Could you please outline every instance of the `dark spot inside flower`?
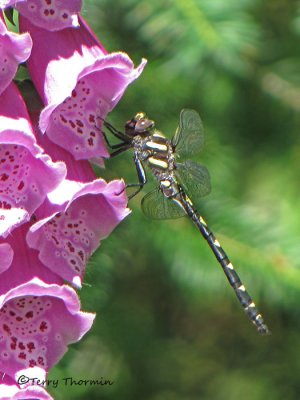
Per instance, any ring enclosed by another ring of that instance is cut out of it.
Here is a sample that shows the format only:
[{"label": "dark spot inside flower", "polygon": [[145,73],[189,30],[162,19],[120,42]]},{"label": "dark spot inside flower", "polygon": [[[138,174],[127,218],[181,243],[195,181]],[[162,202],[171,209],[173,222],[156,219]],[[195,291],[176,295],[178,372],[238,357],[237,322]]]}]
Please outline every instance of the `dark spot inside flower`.
[{"label": "dark spot inside flower", "polygon": [[22,190],[24,187],[25,186],[24,181],[21,181],[18,186],[18,190]]},{"label": "dark spot inside flower", "polygon": [[3,330],[9,334],[11,334],[11,330],[8,325],[4,324],[3,325]]},{"label": "dark spot inside flower", "polygon": [[18,356],[18,358],[23,359],[25,360],[26,358],[26,354],[24,352],[20,352]]},{"label": "dark spot inside flower", "polygon": [[39,365],[44,365],[44,361],[43,357],[39,356],[37,360]]},{"label": "dark spot inside flower", "polygon": [[45,332],[43,331],[47,330],[47,326],[48,328],[47,323],[46,321],[42,321],[39,327],[40,331]]},{"label": "dark spot inside flower", "polygon": [[26,313],[25,316],[27,318],[32,318],[33,317],[33,313],[34,312],[30,311]]},{"label": "dark spot inside flower", "polygon": [[3,181],[6,181],[9,177],[10,176],[5,173],[4,173],[2,174],[0,179]]},{"label": "dark spot inside flower", "polygon": [[36,361],[32,359],[29,361],[29,367],[33,367],[37,365]]},{"label": "dark spot inside flower", "polygon": [[27,345],[27,346],[29,353],[33,352],[31,351],[35,349],[35,346],[33,342],[29,342]]},{"label": "dark spot inside flower", "polygon": [[25,348],[25,344],[24,346],[23,342],[20,342],[18,346],[20,350],[24,350]]},{"label": "dark spot inside flower", "polygon": [[68,242],[67,245],[69,249],[70,252],[75,252],[75,249],[71,242]]},{"label": "dark spot inside flower", "polygon": [[53,234],[51,237],[57,246],[58,244],[59,246],[59,241]]},{"label": "dark spot inside flower", "polygon": [[15,343],[11,343],[10,346],[11,349],[14,350],[16,349],[16,344]]},{"label": "dark spot inside flower", "polygon": [[67,123],[67,119],[61,114],[60,113],[60,118],[63,123]]},{"label": "dark spot inside flower", "polygon": [[94,123],[95,121],[95,116],[92,114],[90,114],[89,117],[89,121],[90,123]]},{"label": "dark spot inside flower", "polygon": [[5,201],[0,201],[0,208],[8,210],[11,209],[11,205]]}]

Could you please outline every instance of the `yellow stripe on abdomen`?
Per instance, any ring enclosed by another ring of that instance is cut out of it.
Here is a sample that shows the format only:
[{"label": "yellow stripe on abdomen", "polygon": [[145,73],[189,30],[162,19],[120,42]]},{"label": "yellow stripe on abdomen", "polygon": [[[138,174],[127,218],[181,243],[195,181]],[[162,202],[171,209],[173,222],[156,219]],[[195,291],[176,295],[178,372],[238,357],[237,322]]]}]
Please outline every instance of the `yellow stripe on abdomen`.
[{"label": "yellow stripe on abdomen", "polygon": [[167,152],[168,149],[166,145],[164,144],[157,143],[149,141],[149,142],[146,143],[146,147],[149,149],[159,152]]},{"label": "yellow stripe on abdomen", "polygon": [[158,159],[154,157],[149,157],[148,160],[149,164],[155,167],[161,168],[164,169],[168,169],[168,164],[167,162],[160,159]]}]

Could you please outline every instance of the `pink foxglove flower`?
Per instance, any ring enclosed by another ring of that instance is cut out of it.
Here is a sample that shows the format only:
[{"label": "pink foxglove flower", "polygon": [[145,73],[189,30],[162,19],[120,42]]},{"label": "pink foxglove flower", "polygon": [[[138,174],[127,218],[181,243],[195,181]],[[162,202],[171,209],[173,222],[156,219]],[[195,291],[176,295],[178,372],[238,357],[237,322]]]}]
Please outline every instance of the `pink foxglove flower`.
[{"label": "pink foxglove flower", "polygon": [[36,27],[21,15],[20,20],[21,31],[28,31],[33,39],[34,45],[28,64],[29,71],[35,86],[41,97],[45,106],[40,118],[40,129],[54,142],[72,153],[76,160],[85,159],[99,159],[99,157],[108,157],[108,153],[100,130],[98,116],[104,117],[118,102],[128,85],[139,76],[143,69],[146,61],[144,59],[139,67],[135,69],[133,63],[125,53],[116,53],[108,54],[81,18],[80,27],[76,29],[69,28],[56,32],[50,32]]},{"label": "pink foxglove flower", "polygon": [[26,1],[18,2],[16,6],[17,10],[24,16],[30,20],[35,25],[47,30],[54,31],[70,27],[76,27],[79,25],[78,20],[78,13],[80,12],[82,5],[82,0],[33,0],[28,0]]},{"label": "pink foxglove flower", "polygon": [[66,175],[65,166],[62,162],[53,163],[48,155],[44,154],[42,149],[36,143],[24,102],[20,94],[15,85],[11,83],[10,85],[0,97],[0,235],[5,237],[15,228],[24,222],[28,221],[38,206],[43,202],[46,197],[47,193],[54,189]]},{"label": "pink foxglove flower", "polygon": [[19,64],[27,60],[30,54],[32,46],[32,41],[30,36],[27,32],[21,35],[8,31],[5,24],[1,18],[1,10],[0,13],[0,94],[6,89],[11,82],[15,75]]},{"label": "pink foxglove flower", "polygon": [[0,0],[0,9],[4,9],[9,7],[13,7],[19,2],[23,2],[28,0]]},{"label": "pink foxglove flower", "polygon": [[36,278],[27,283],[13,288],[0,297],[0,371],[13,377],[21,370],[32,367],[38,367],[46,372],[61,358],[66,351],[69,344],[78,341],[90,329],[94,318],[93,314],[81,312],[79,300],[75,291],[67,286],[61,286],[54,284],[47,284]]},{"label": "pink foxglove flower", "polygon": [[54,283],[60,285],[64,284],[63,279],[49,269],[39,260],[37,251],[29,248],[25,239],[28,230],[32,223],[33,222],[24,224],[17,228],[4,240],[0,242],[1,254],[6,262],[1,266],[0,283],[0,296],[7,292],[13,287],[19,286],[37,277],[44,282],[49,284]]},{"label": "pink foxglove flower", "polygon": [[[28,246],[38,250],[40,259],[44,265],[78,287],[80,288],[86,265],[91,255],[99,246],[101,240],[107,237],[116,226],[130,211],[126,208],[127,200],[124,190],[124,182],[118,180],[107,183],[100,178],[88,183],[65,180],[56,190],[49,194],[48,201],[43,204],[37,212],[38,222],[32,225],[27,235]],[[40,212],[48,216],[41,219]]]},{"label": "pink foxglove flower", "polygon": [[35,215],[38,221],[31,226],[27,235],[28,245],[38,251],[40,261],[51,270],[74,285],[80,287],[87,263],[92,253],[99,247],[100,241],[108,236],[111,232],[129,213],[124,182],[117,180],[107,183],[102,179],[97,179],[88,161],[75,161],[72,155],[52,142],[36,128],[36,135],[38,143],[44,148],[53,160],[63,159],[67,167],[67,178],[55,190],[48,194],[47,200],[36,210]]},{"label": "pink foxglove flower", "polygon": [[42,400],[53,400],[53,398],[51,397],[40,383],[44,381],[46,376],[44,373],[41,377],[38,367],[33,367],[20,371],[19,370],[14,379],[7,374],[0,371],[0,388],[1,400],[31,400],[35,399]]},{"label": "pink foxglove flower", "polygon": [[13,250],[9,243],[0,243],[0,261],[1,259],[0,268],[0,274],[6,270],[11,266],[13,258]]}]

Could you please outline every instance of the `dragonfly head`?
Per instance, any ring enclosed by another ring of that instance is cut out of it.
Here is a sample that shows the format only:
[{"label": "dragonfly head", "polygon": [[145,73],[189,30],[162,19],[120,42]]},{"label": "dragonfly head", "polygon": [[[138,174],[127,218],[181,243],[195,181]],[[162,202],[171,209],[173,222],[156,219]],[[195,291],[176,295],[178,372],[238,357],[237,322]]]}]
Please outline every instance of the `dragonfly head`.
[{"label": "dragonfly head", "polygon": [[150,133],[150,132],[154,126],[154,121],[153,121],[149,119],[148,118],[145,113],[141,112],[140,112],[135,115],[135,117],[128,121],[127,122],[125,126],[125,132],[128,136],[133,137],[137,135],[144,134],[146,135]]}]

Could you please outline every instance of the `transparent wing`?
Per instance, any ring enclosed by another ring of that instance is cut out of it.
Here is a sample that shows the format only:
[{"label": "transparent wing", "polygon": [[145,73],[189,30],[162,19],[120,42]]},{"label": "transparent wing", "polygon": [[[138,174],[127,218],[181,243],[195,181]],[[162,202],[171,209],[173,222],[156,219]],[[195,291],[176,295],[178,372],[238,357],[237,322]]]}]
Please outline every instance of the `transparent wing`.
[{"label": "transparent wing", "polygon": [[184,157],[199,153],[202,148],[204,143],[204,132],[203,125],[201,119],[199,115],[196,111],[188,109],[183,109],[180,114],[180,120],[179,125],[174,136],[172,140],[172,144],[176,149],[176,154],[183,157]]},{"label": "transparent wing", "polygon": [[141,207],[143,211],[146,216],[152,219],[173,219],[182,217],[186,215],[185,211],[171,199],[166,198],[162,193],[160,189],[155,189],[144,196],[141,203]]},{"label": "transparent wing", "polygon": [[178,181],[183,188],[189,197],[190,196],[192,201],[196,203],[198,198],[206,195],[210,193],[211,189],[210,176],[207,168],[191,160],[188,160],[183,163],[176,163],[175,175]]}]

